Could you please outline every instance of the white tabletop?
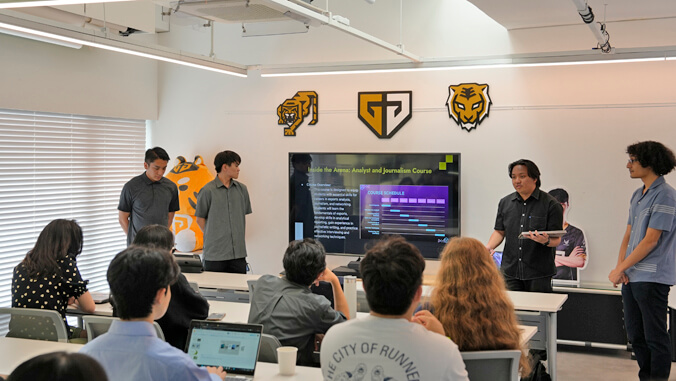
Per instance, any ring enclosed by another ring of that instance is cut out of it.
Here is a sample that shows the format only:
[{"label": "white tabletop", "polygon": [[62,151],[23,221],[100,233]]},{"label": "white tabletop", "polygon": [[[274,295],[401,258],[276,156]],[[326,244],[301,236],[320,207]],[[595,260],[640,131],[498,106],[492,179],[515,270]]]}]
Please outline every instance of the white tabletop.
[{"label": "white tabletop", "polygon": [[[4,375],[8,375],[20,364],[29,359],[42,354],[59,351],[74,352],[78,352],[83,345],[77,344],[33,340],[14,338],[0,337],[0,374]],[[264,363],[261,362],[257,364],[254,380],[283,380],[287,381],[302,380],[320,380],[322,376],[319,368],[304,367],[296,366],[296,374],[293,376],[282,376],[278,374],[278,364]]]},{"label": "white tabletop", "polygon": [[295,381],[306,380],[310,381],[322,380],[321,368],[317,368],[300,366],[296,366],[296,373],[292,376],[283,376],[279,374],[278,364],[270,363],[258,362],[253,380],[274,380]]},{"label": "white tabletop", "polygon": [[60,342],[42,341],[16,338],[0,337],[0,374],[7,375],[13,371],[20,364],[29,359],[39,355],[57,351],[76,352],[84,345]]},{"label": "white tabletop", "polygon": [[553,312],[558,312],[562,307],[569,296],[565,294],[545,293],[528,292],[514,291],[507,291],[507,293],[511,299],[516,310],[534,311]]},{"label": "white tabletop", "polygon": [[523,345],[527,343],[537,332],[537,328],[536,326],[532,326],[518,325],[518,327],[520,331],[520,341],[521,345]]},{"label": "white tabletop", "polygon": [[196,283],[202,288],[208,288],[243,291],[248,291],[247,280],[257,280],[262,275],[246,274],[240,274],[216,272],[210,272],[206,271],[201,273],[183,273],[188,281]]}]

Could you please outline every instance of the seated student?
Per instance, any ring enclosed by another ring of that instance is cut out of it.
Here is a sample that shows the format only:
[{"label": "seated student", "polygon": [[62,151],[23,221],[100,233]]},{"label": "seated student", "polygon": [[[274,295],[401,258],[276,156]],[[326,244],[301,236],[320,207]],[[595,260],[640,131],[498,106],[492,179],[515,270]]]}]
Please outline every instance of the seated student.
[{"label": "seated student", "polygon": [[367,301],[371,311],[368,317],[356,319],[333,327],[327,332],[321,347],[321,366],[324,380],[362,379],[383,380],[469,380],[458,346],[446,337],[426,329],[423,325],[412,322],[412,315],[422,295],[422,278],[425,262],[418,249],[400,237],[394,237],[380,242],[368,251],[361,261],[360,269]]},{"label": "seated student", "polygon": [[107,381],[108,379],[103,368],[96,360],[89,356],[79,353],[53,352],[34,357],[20,364],[8,377],[6,381]]},{"label": "seated student", "polygon": [[167,309],[171,298],[170,285],[176,281],[180,270],[172,255],[169,251],[153,248],[132,245],[115,256],[108,269],[107,276],[111,291],[117,305],[117,310],[122,320],[113,322],[108,332],[96,338],[84,346],[80,352],[89,355],[99,361],[105,370],[110,380],[143,381],[161,381],[224,380],[226,374],[221,367],[199,368],[189,356],[166,342],[159,339],[153,326],[153,321],[163,316]]},{"label": "seated student", "polygon": [[[442,251],[440,267],[437,274],[436,284],[431,296],[431,305],[432,311],[442,324],[446,335],[457,344],[461,351],[518,349],[523,350],[520,343],[520,334],[513,305],[506,292],[505,283],[489,252],[481,242],[472,238],[453,238]],[[530,368],[525,352],[520,359],[521,374],[528,374]]]},{"label": "seated student", "polygon": [[[65,315],[68,305],[74,303],[83,311],[87,313],[93,313],[95,309],[94,301],[87,288],[88,281],[83,280],[78,269],[76,259],[82,250],[83,242],[83,234],[79,225],[74,220],[57,219],[49,223],[41,232],[34,247],[27,253],[25,259],[14,268],[12,280],[12,307],[56,310],[61,314],[65,325],[69,331],[70,338],[76,341],[80,338],[86,338],[86,332],[78,328],[69,327]],[[12,331],[11,323],[9,336],[24,337],[31,337],[30,333]]]},{"label": "seated student", "polygon": [[[182,272],[175,283],[171,285],[171,292],[172,296],[166,314],[157,321],[161,328],[168,343],[182,351],[185,347],[189,328],[191,320],[204,320],[208,316],[209,305],[206,299],[192,289]],[[138,231],[132,244],[143,246],[153,246],[165,250],[171,251],[174,245],[174,236],[170,229],[163,225],[148,225]]]},{"label": "seated student", "polygon": [[[349,312],[347,302],[339,281],[335,274],[326,267],[324,247],[319,243],[309,238],[291,242],[284,255],[283,262],[285,277],[270,275],[263,275],[255,284],[248,321],[250,323],[263,324],[264,333],[273,335],[278,338],[283,345],[298,347],[298,365],[313,365],[312,354],[314,350],[314,334],[324,334],[332,325],[348,320]],[[332,285],[336,309],[331,308],[331,304],[325,297],[314,294],[309,289],[311,285],[321,280],[328,281]]]}]

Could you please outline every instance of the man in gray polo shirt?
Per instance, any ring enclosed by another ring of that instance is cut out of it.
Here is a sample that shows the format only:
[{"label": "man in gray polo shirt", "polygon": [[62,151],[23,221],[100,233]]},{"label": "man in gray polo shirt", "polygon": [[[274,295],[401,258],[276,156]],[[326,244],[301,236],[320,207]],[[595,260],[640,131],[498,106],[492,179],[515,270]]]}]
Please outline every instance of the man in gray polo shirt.
[{"label": "man in gray polo shirt", "polygon": [[157,224],[170,227],[175,213],[180,209],[177,185],[163,176],[168,164],[169,156],[165,150],[159,146],[146,150],[144,164],[145,172],[133,178],[125,184],[122,190],[118,207],[118,217],[120,225],[127,236],[127,244],[130,245],[133,241],[137,231],[148,225]]},{"label": "man in gray polo shirt", "polygon": [[204,233],[204,242],[203,253],[205,270],[210,271],[238,273],[246,273],[245,219],[245,215],[252,212],[247,186],[235,180],[239,177],[241,159],[239,155],[232,151],[223,151],[216,155],[214,163],[217,174],[216,178],[204,186],[198,194],[195,216],[198,224]]}]

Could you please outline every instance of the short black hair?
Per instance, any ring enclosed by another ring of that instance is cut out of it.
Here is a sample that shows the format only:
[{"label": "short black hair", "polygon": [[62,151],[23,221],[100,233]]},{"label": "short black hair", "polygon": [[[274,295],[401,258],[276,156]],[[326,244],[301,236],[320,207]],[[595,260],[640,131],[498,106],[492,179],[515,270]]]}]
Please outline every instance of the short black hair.
[{"label": "short black hair", "polygon": [[149,165],[153,162],[158,159],[166,161],[167,161],[171,160],[168,154],[163,148],[159,147],[156,147],[146,150],[145,155],[145,160],[144,158],[145,163],[149,164]]},{"label": "short black hair", "polygon": [[569,200],[569,196],[568,192],[561,188],[557,188],[548,192],[551,196],[555,198],[559,203],[567,203]]},{"label": "short black hair", "polygon": [[525,166],[527,169],[528,178],[529,177],[533,179],[536,180],[536,186],[538,189],[541,185],[540,176],[541,174],[539,169],[536,164],[532,161],[527,159],[521,159],[516,161],[509,164],[508,169],[508,174],[511,179],[511,177],[513,168],[520,165]]},{"label": "short black hair", "polygon": [[241,164],[241,157],[236,153],[232,151],[227,150],[218,153],[215,158],[214,161],[215,168],[217,173],[220,173],[221,169],[224,164],[229,166],[233,163]]},{"label": "short black hair", "polygon": [[136,234],[133,243],[134,245],[147,246],[152,246],[167,250],[172,250],[174,246],[174,236],[171,230],[167,226],[163,225],[154,224],[152,225],[148,225],[140,229]]},{"label": "short black hair", "polygon": [[626,153],[636,158],[641,165],[645,168],[650,167],[656,175],[663,176],[672,171],[676,165],[676,159],[672,151],[661,143],[653,141],[646,141],[642,142],[638,142],[628,146]]},{"label": "short black hair", "polygon": [[326,268],[326,263],[325,259],[326,255],[323,245],[311,238],[306,238],[302,240],[292,241],[286,249],[283,259],[283,266],[288,280],[303,286],[310,286],[316,279]]},{"label": "short black hair", "polygon": [[87,355],[79,353],[70,353],[59,351],[40,355],[27,360],[14,369],[7,379],[7,381],[88,381],[92,380],[103,381],[109,380],[102,366],[93,358]]},{"label": "short black hair", "polygon": [[378,242],[375,246],[368,250],[361,261],[360,270],[367,301],[371,310],[379,314],[396,316],[404,314],[410,308],[416,292],[422,283],[422,276],[425,266],[425,262],[418,248],[399,236],[393,236]]},{"label": "short black hair", "polygon": [[163,288],[167,288],[176,282],[180,273],[178,265],[169,251],[161,248],[131,245],[126,249],[117,254],[111,262],[107,272],[107,278],[116,307],[117,314],[124,320],[148,317],[152,311],[152,307],[157,291]]}]

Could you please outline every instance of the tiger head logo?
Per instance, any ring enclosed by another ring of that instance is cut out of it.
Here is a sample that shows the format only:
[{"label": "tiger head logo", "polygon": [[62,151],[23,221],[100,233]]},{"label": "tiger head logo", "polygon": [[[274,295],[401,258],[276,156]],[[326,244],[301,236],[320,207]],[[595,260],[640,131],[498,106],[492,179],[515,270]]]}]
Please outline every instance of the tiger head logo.
[{"label": "tiger head logo", "polygon": [[468,132],[477,127],[488,115],[491,102],[488,92],[489,84],[464,83],[466,84],[453,85],[449,86],[449,96],[446,103],[450,117],[454,119],[456,123]]},{"label": "tiger head logo", "polygon": [[307,124],[314,125],[318,122],[318,94],[314,91],[299,91],[291,98],[286,100],[277,107],[278,124],[287,126],[284,130],[284,136],[296,136],[296,130],[303,122],[305,117],[311,116],[311,121]]}]

